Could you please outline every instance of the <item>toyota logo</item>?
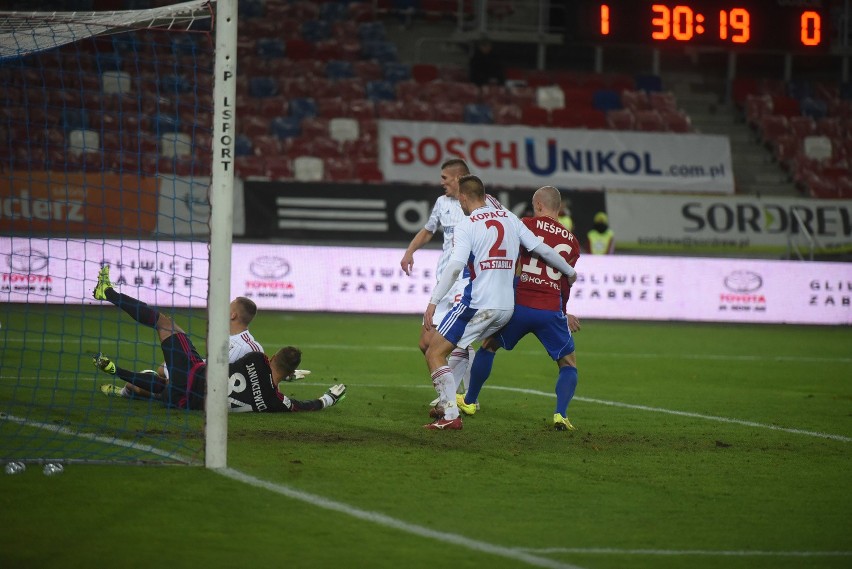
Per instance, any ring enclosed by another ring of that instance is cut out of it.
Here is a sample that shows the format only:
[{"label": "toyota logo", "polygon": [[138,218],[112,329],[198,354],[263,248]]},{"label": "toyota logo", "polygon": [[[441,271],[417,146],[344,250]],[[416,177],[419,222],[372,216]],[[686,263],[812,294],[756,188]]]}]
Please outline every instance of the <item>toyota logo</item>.
[{"label": "toyota logo", "polygon": [[762,278],[759,274],[749,271],[734,271],[724,278],[724,284],[727,289],[733,292],[744,293],[754,292],[762,287]]},{"label": "toyota logo", "polygon": [[288,275],[290,271],[290,263],[285,259],[280,257],[270,256],[263,256],[254,259],[250,264],[249,268],[251,273],[258,278],[272,280],[278,280]]},{"label": "toyota logo", "polygon": [[28,248],[22,248],[13,251],[7,255],[7,262],[12,271],[23,273],[32,273],[39,272],[47,268],[49,260],[48,255],[42,251]]}]

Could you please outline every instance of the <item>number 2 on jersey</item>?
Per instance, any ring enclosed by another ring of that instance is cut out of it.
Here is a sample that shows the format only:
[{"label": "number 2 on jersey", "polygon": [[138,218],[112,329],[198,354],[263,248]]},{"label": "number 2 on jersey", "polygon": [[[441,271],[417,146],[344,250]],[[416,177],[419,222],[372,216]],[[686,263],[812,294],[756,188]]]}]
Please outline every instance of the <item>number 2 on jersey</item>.
[{"label": "number 2 on jersey", "polygon": [[489,251],[489,258],[494,258],[496,257],[503,258],[507,257],[507,250],[502,247],[505,233],[505,229],[502,224],[495,220],[487,220],[485,223],[486,227],[491,228],[495,228],[497,231],[497,237]]}]

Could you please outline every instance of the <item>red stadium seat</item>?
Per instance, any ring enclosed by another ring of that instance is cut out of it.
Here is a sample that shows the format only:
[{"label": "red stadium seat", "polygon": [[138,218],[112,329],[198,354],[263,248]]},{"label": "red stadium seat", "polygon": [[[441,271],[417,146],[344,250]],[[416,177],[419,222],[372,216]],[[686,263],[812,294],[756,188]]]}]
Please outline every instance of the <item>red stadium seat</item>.
[{"label": "red stadium seat", "polygon": [[438,79],[438,69],[436,65],[430,64],[413,64],[411,71],[413,80],[419,83],[427,83]]},{"label": "red stadium seat", "polygon": [[683,133],[689,133],[693,130],[690,118],[684,112],[677,110],[661,110],[660,114],[665,125],[665,129],[670,132]]},{"label": "red stadium seat", "polygon": [[628,109],[616,109],[615,110],[611,110],[606,113],[607,119],[607,123],[610,129],[615,130],[624,131],[633,130],[635,123],[635,117]]},{"label": "red stadium seat", "polygon": [[254,177],[261,177],[266,176],[266,159],[261,156],[240,156],[235,159],[235,163],[234,167],[236,175],[241,178]]},{"label": "red stadium seat", "polygon": [[528,126],[547,126],[551,120],[547,110],[533,105],[528,105],[520,108],[522,112],[521,123]]},{"label": "red stadium seat", "polygon": [[293,178],[292,166],[289,160],[283,157],[280,156],[268,159],[266,166],[265,175],[274,180],[289,179]]},{"label": "red stadium seat", "polygon": [[455,122],[459,123],[463,122],[464,105],[456,102],[442,102],[433,106],[434,112],[434,120],[437,122]]},{"label": "red stadium seat", "polygon": [[357,162],[356,161],[354,175],[359,181],[366,183],[380,183],[384,181],[384,177],[383,174],[375,161],[366,161],[362,160]]},{"label": "red stadium seat", "polygon": [[324,171],[326,180],[336,182],[347,182],[355,179],[354,167],[351,161],[347,158],[330,158],[325,160],[325,166]]},{"label": "red stadium seat", "polygon": [[518,105],[512,104],[500,104],[494,105],[492,104],[494,123],[503,125],[520,124],[522,119],[523,114],[521,109]]},{"label": "red stadium seat", "polygon": [[662,132],[666,130],[665,124],[659,112],[655,110],[639,110],[634,113],[635,119],[634,128],[639,131],[656,132]]}]

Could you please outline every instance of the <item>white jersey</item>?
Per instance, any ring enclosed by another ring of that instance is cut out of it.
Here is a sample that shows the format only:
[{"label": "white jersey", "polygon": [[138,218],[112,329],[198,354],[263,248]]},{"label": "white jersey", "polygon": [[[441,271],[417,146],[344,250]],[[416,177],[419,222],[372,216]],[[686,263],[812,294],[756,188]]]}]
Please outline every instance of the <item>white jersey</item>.
[{"label": "white jersey", "polygon": [[259,352],[263,353],[263,347],[259,344],[248,329],[240,333],[229,336],[229,363],[233,363],[251,352]]},{"label": "white jersey", "polygon": [[521,245],[531,251],[543,242],[542,238],[535,235],[510,211],[505,209],[494,209],[490,204],[477,209],[456,226],[454,234],[454,246],[450,259],[466,264],[470,273],[470,279],[461,302],[473,308],[500,309],[514,309],[514,283],[515,267]]},{"label": "white jersey", "polygon": [[[457,199],[442,194],[436,201],[429,218],[424,226],[427,231],[434,234],[441,226],[444,237],[441,255],[439,259],[436,271],[436,280],[439,280],[450,258],[453,248],[453,239],[455,227],[466,217]],[[486,195],[486,204],[497,209],[502,209],[502,205],[490,195]]]},{"label": "white jersey", "polygon": [[[229,340],[229,364],[233,363],[251,352],[258,352],[263,353],[263,348],[254,338],[250,332],[247,330],[238,334],[230,335]],[[162,367],[166,379],[170,379],[170,373],[165,362],[163,362]],[[203,359],[206,363],[206,358]]]}]

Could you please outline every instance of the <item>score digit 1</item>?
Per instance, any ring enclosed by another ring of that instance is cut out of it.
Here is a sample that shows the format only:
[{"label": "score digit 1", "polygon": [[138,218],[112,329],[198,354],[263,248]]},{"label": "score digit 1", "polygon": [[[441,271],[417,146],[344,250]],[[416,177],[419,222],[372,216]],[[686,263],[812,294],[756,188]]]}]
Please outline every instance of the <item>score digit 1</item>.
[{"label": "score digit 1", "polygon": [[604,36],[608,36],[610,32],[610,9],[608,5],[602,4],[600,7],[600,33]]}]

